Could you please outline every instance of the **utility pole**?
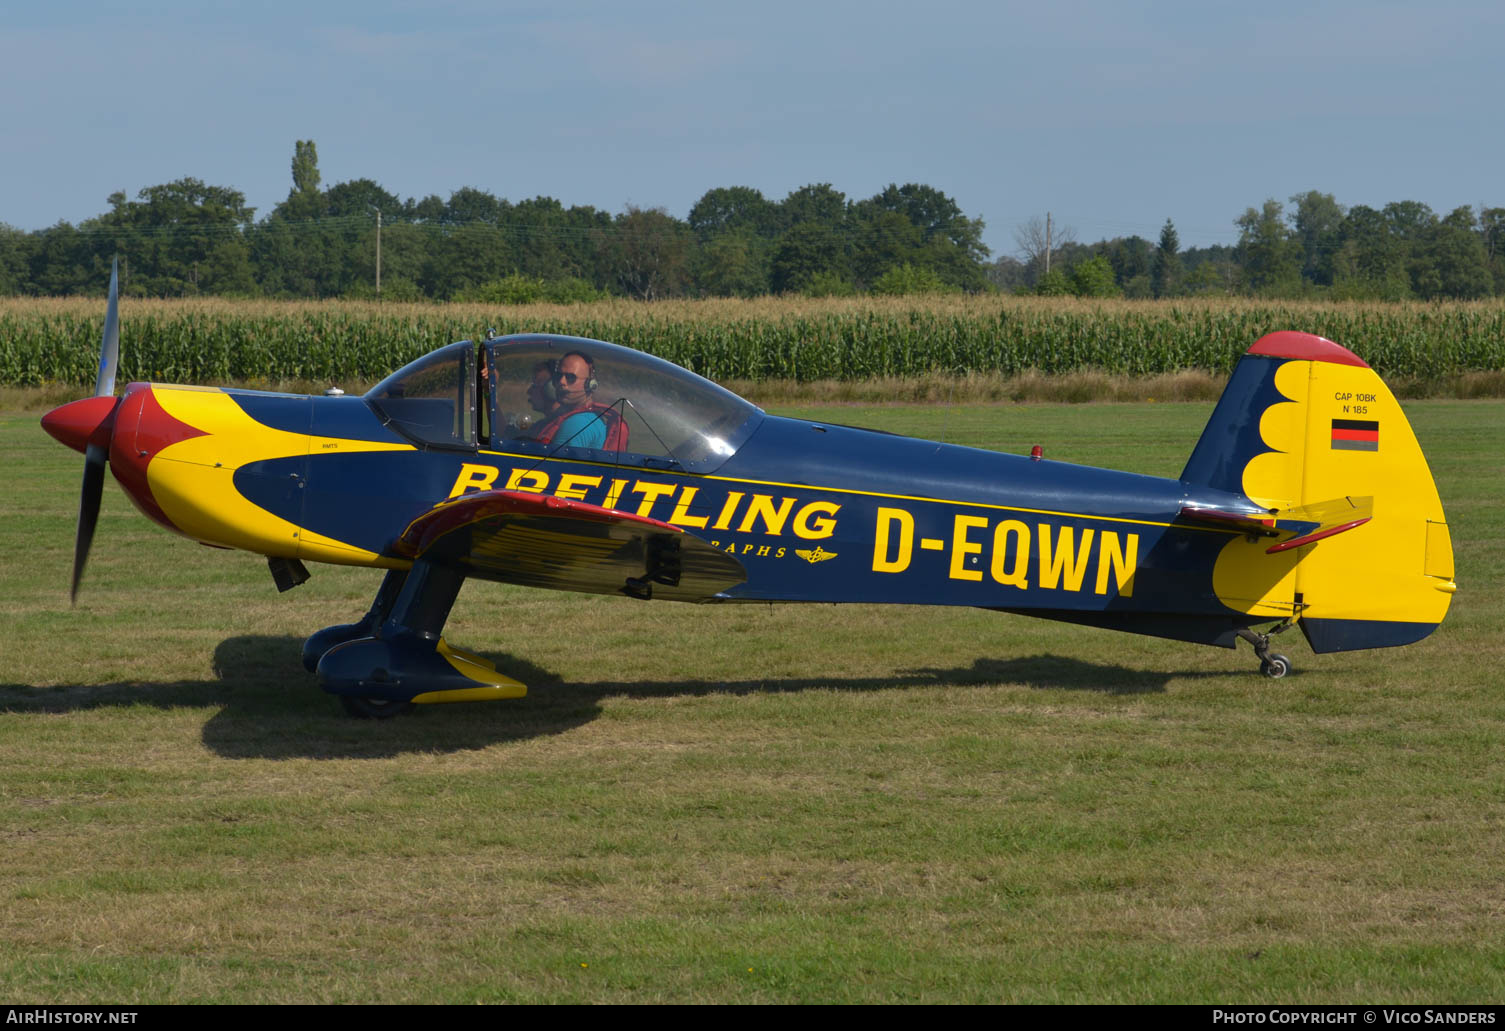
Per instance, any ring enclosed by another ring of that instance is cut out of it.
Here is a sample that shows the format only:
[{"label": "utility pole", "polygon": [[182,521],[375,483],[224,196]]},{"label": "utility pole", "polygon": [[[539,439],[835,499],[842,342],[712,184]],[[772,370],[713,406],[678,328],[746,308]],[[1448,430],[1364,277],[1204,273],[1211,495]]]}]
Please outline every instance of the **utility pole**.
[{"label": "utility pole", "polygon": [[1048,277],[1050,271],[1052,242],[1052,220],[1051,213],[1047,211],[1046,236],[1045,263],[1045,273]]},{"label": "utility pole", "polygon": [[382,224],[381,211],[376,209],[376,244],[375,267],[375,292],[379,300],[381,292],[381,232]]}]

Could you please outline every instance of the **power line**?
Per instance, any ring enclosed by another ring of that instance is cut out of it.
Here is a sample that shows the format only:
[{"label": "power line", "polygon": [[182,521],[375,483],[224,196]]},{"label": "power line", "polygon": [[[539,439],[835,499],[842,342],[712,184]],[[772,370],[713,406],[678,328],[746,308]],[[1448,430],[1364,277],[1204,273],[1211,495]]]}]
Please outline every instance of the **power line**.
[{"label": "power line", "polygon": [[[75,226],[63,225],[29,232],[24,235],[42,238],[54,233],[67,232],[93,237],[150,239],[177,236],[254,236],[263,232],[303,234],[345,230],[376,229],[377,219],[375,212],[297,220],[275,218],[260,222],[179,222],[157,225],[110,224],[94,220]],[[569,240],[579,242],[602,236],[619,237],[630,231],[620,220],[602,221],[592,225],[576,226],[545,222],[496,221],[481,219],[461,221],[394,218],[384,214],[383,227],[388,231],[404,228],[434,235],[448,236],[464,230],[493,232],[511,237]],[[876,240],[902,243],[909,226],[925,241],[938,235],[951,236],[946,227],[929,227],[911,222],[904,226],[872,221],[844,219],[840,222],[821,222],[834,236],[853,242]],[[754,232],[754,236],[773,242],[778,237]],[[687,227],[683,220],[673,219],[682,228]]]}]

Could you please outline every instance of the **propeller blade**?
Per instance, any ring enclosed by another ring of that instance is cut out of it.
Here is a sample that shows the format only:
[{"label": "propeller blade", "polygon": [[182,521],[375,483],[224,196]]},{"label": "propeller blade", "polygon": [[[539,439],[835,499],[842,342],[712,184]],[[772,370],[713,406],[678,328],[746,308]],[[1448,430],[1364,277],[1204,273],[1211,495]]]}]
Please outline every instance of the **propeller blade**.
[{"label": "propeller blade", "polygon": [[[109,455],[109,443],[107,434],[102,441],[90,440],[84,450],[86,459],[80,499],[70,593],[70,603],[76,605],[77,593],[95,533],[101,504],[104,479]],[[119,264],[117,256],[112,262],[108,301],[95,388],[95,397],[114,396],[119,346],[118,296]],[[113,424],[113,408],[107,420]],[[97,410],[89,409],[90,416]]]},{"label": "propeller blade", "polygon": [[108,458],[108,450],[96,444],[89,444],[86,451],[86,460],[80,500],[70,594],[70,603],[75,604],[81,578],[92,543],[100,510],[105,471]]},{"label": "propeller blade", "polygon": [[119,348],[118,296],[118,257],[113,260],[108,301],[94,396],[108,396],[114,394]]}]

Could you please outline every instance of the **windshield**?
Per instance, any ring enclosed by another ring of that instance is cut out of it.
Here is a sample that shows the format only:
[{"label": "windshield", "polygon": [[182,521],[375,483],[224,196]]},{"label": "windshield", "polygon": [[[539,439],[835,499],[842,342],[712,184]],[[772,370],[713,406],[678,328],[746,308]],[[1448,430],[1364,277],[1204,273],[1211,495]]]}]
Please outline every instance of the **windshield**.
[{"label": "windshield", "polygon": [[467,340],[440,349],[410,363],[388,377],[364,395],[366,401],[387,421],[416,442],[427,445],[472,448],[476,446],[475,387],[476,345]]},{"label": "windshield", "polygon": [[492,446],[502,450],[584,457],[651,467],[709,471],[724,462],[751,434],[762,417],[761,410],[721,387],[664,360],[615,345],[580,338],[532,335],[502,338],[487,343],[488,373],[493,405]]}]

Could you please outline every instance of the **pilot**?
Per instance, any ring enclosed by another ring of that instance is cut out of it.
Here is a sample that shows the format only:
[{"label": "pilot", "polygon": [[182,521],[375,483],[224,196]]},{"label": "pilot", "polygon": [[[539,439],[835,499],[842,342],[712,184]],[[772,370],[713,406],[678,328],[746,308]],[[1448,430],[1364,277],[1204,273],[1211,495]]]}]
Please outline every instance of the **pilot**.
[{"label": "pilot", "polygon": [[[552,377],[552,386],[557,399],[556,406],[534,436],[541,443],[557,442],[565,446],[600,449],[608,447],[608,438],[621,438],[625,435],[616,429],[622,422],[612,407],[594,402],[592,396],[597,386],[594,362],[585,352],[571,351],[560,358]],[[621,447],[625,440],[613,439],[612,446]]]}]

